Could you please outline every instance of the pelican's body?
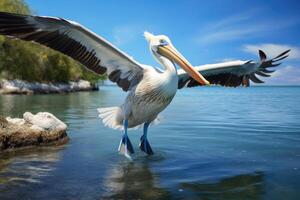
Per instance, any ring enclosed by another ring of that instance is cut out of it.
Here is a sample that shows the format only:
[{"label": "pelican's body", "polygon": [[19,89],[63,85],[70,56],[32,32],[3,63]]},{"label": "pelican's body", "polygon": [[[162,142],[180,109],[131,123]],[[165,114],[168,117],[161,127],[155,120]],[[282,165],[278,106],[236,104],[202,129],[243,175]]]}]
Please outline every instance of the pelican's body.
[{"label": "pelican's body", "polygon": [[[99,108],[98,111],[105,125],[114,129],[120,129],[125,131],[120,143],[119,151],[129,157],[134,151],[127,133],[127,129],[143,125],[143,133],[140,144],[140,149],[149,155],[153,154],[152,149],[147,139],[147,133],[149,125],[157,120],[158,114],[168,106],[174,97],[178,89],[186,87],[192,87],[201,85],[216,84],[224,86],[236,87],[240,85],[246,86],[250,86],[250,80],[257,83],[263,83],[256,76],[256,74],[268,78],[273,71],[268,68],[277,66],[276,62],[286,58],[289,50],[282,53],[269,61],[263,51],[259,51],[260,58],[260,62],[244,61],[238,61],[193,67],[175,48],[168,37],[163,35],[155,35],[145,32],[145,37],[149,43],[149,49],[153,56],[164,69],[163,70],[140,64],[132,58],[107,41],[96,34],[77,23],[60,18],[23,15],[0,12],[0,34],[19,39],[36,42],[49,47],[71,57],[82,64],[88,69],[98,74],[107,74],[109,79],[128,93],[124,103],[118,107]],[[177,71],[175,63],[183,69]]]},{"label": "pelican's body", "polygon": [[148,122],[150,123],[156,119],[157,115],[169,105],[175,95],[178,88],[178,77],[176,71],[172,72],[166,71],[162,73],[158,72],[153,69],[147,69],[144,75],[145,77],[137,86],[130,91],[122,107],[122,111],[124,112],[124,116],[128,119],[129,127],[134,127],[143,123]]},{"label": "pelican's body", "polygon": [[[143,79],[134,87],[130,90],[126,98],[124,103],[119,107],[107,108],[102,109],[98,109],[100,116],[103,120],[104,124],[111,128],[118,129],[123,129],[123,120],[126,119],[128,120],[128,127],[131,128],[138,126],[146,122],[151,123],[157,118],[158,114],[168,106],[174,97],[177,91],[178,87],[178,78],[177,71],[174,65],[171,63],[170,67],[163,72],[149,67],[145,67]],[[113,118],[108,112],[115,115]]]}]

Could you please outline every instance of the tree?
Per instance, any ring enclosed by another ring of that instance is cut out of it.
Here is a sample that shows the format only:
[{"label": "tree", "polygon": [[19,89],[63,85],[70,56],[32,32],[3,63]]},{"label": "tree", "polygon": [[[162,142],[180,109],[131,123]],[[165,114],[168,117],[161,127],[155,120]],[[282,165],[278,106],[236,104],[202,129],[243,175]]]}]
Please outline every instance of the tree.
[{"label": "tree", "polygon": [[[66,56],[58,52],[51,49],[32,42],[25,42],[20,40],[10,39],[0,35],[0,78],[13,79],[20,79],[29,81],[46,82],[67,82],[71,80],[85,79],[94,83],[100,79],[104,79],[106,77],[97,75],[85,69],[81,64]],[[21,14],[30,14],[31,12],[28,5],[22,0],[0,0],[0,11],[11,12]]]}]

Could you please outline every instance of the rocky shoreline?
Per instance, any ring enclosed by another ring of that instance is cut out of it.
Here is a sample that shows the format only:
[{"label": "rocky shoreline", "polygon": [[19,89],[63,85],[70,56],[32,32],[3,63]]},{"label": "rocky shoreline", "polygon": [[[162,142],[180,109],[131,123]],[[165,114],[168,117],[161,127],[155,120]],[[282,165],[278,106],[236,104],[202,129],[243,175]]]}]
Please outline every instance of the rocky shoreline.
[{"label": "rocky shoreline", "polygon": [[61,93],[65,93],[83,91],[87,91],[98,90],[98,86],[97,84],[93,84],[86,80],[72,81],[68,83],[45,83],[29,82],[21,80],[7,80],[3,79],[5,80],[0,80],[0,94],[40,94]]},{"label": "rocky shoreline", "polygon": [[40,112],[35,115],[29,112],[23,113],[23,118],[11,118],[9,117],[5,118],[0,115],[0,153],[3,152],[12,151],[20,149],[34,146],[57,145],[64,144],[68,142],[68,137],[66,131],[68,126],[53,115],[53,114],[45,112]]}]

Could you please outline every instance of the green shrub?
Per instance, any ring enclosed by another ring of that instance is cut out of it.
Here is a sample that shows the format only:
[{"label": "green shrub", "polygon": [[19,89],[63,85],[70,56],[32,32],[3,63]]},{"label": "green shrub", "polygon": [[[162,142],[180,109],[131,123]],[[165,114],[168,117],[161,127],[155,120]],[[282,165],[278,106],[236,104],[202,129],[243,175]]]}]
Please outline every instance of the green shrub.
[{"label": "green shrub", "polygon": [[[13,79],[20,79],[29,81],[48,82],[67,82],[73,80],[84,79],[94,83],[101,79],[105,79],[105,76],[99,76],[85,69],[81,64],[66,56],[58,52],[34,43],[21,41],[22,40],[13,40],[0,35],[0,78]],[[30,10],[27,4],[22,0],[0,0],[0,11],[12,12],[22,14],[31,14]]]}]

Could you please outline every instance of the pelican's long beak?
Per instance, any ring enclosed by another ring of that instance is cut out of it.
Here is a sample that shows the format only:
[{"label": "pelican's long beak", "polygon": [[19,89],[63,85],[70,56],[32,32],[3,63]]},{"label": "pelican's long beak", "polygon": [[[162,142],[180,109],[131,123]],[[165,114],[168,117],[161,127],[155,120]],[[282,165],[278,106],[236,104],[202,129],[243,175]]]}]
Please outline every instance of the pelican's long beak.
[{"label": "pelican's long beak", "polygon": [[184,70],[194,79],[202,85],[209,85],[210,83],[188,62],[172,45],[168,44],[166,45],[164,45],[158,46],[158,53],[174,61]]}]

